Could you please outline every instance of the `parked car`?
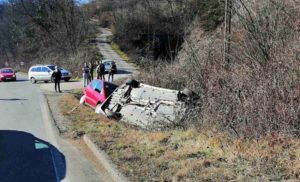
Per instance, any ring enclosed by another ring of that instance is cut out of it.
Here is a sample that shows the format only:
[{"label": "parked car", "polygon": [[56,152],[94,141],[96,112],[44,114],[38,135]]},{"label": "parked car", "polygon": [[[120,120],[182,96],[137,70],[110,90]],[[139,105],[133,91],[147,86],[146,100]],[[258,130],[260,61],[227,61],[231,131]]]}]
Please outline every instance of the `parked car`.
[{"label": "parked car", "polygon": [[[32,83],[36,83],[38,81],[45,81],[43,82],[53,81],[52,78],[52,74],[55,69],[55,66],[57,65],[38,65],[30,67],[30,68],[28,72],[28,79],[31,80]],[[67,70],[63,68],[60,68],[62,74],[62,78],[61,79],[67,82],[71,79],[71,73]]]},{"label": "parked car", "polygon": [[84,94],[80,100],[80,104],[87,104],[93,107],[94,108],[98,108],[96,107],[102,104],[107,98],[117,87],[117,86],[111,83],[107,82],[106,82],[103,80],[94,79],[86,88],[85,87]]},{"label": "parked car", "polygon": [[16,81],[16,75],[14,71],[12,70],[14,69],[8,68],[3,68],[1,69],[0,70],[0,81]]},{"label": "parked car", "polygon": [[108,71],[109,73],[109,71],[111,67],[111,65],[114,65],[112,64],[116,65],[115,61],[109,60],[103,60],[102,62],[104,65],[106,74]]}]

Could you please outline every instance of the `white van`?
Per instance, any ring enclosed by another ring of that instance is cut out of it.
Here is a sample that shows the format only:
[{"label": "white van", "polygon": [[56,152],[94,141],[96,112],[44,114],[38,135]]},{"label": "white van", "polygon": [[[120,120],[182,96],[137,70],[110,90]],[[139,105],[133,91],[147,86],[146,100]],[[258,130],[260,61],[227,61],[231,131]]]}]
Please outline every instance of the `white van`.
[{"label": "white van", "polygon": [[[28,72],[28,79],[31,80],[32,83],[36,83],[38,81],[45,81],[43,82],[53,81],[52,78],[52,74],[55,69],[55,66],[57,65],[38,65],[30,67],[30,68]],[[67,82],[68,81],[71,79],[71,74],[69,71],[62,68],[60,68],[61,74],[62,72],[62,77],[61,79]]]}]

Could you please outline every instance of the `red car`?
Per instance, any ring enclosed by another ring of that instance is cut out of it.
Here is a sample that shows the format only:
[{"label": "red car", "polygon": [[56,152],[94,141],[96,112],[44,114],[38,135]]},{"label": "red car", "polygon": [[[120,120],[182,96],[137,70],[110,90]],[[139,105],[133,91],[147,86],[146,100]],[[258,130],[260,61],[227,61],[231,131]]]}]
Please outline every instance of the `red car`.
[{"label": "red car", "polygon": [[0,71],[0,81],[16,81],[16,75],[14,71],[12,70],[14,69],[8,68],[1,68]]},{"label": "red car", "polygon": [[85,88],[84,93],[80,100],[80,104],[87,104],[95,108],[106,100],[109,95],[117,88],[117,86],[111,83],[101,80],[95,79]]}]

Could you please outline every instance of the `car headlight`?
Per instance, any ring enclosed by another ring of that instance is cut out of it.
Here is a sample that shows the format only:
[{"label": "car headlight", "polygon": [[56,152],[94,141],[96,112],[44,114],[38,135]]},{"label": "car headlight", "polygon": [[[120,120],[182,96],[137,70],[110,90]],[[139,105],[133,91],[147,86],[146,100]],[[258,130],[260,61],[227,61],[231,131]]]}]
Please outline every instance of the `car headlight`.
[{"label": "car headlight", "polygon": [[5,76],[1,75],[0,74],[0,78],[3,78]]},{"label": "car headlight", "polygon": [[13,77],[16,77],[16,75],[13,75]]}]

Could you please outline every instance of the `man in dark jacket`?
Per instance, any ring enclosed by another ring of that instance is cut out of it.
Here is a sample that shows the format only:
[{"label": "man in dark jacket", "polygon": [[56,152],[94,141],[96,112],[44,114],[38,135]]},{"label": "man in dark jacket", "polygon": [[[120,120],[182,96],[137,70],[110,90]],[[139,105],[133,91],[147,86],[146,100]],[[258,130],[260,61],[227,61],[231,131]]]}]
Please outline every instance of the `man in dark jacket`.
[{"label": "man in dark jacket", "polygon": [[57,67],[59,66],[56,66],[54,72],[53,71],[52,77],[55,83],[55,90],[57,93],[57,86],[58,88],[58,92],[61,93],[60,86],[60,82],[62,75],[62,74],[59,68]]}]

